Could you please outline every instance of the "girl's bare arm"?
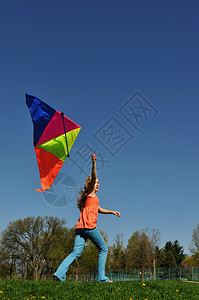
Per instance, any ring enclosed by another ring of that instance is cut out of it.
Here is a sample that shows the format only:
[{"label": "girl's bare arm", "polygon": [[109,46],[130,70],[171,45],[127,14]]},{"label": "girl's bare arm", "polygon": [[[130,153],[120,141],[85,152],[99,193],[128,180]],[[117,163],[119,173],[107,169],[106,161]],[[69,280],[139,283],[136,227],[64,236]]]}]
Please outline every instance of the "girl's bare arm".
[{"label": "girl's bare arm", "polygon": [[89,193],[93,191],[94,187],[97,177],[96,162],[96,158],[95,154],[93,154],[91,155],[92,163],[92,168],[91,177],[91,181],[89,185]]},{"label": "girl's bare arm", "polygon": [[96,158],[95,154],[93,154],[91,155],[92,163],[92,170],[91,177],[91,181],[94,181],[94,184],[97,178],[96,162]]},{"label": "girl's bare arm", "polygon": [[119,217],[120,217],[120,213],[116,211],[113,211],[101,208],[98,204],[98,212],[104,214],[113,214]]}]

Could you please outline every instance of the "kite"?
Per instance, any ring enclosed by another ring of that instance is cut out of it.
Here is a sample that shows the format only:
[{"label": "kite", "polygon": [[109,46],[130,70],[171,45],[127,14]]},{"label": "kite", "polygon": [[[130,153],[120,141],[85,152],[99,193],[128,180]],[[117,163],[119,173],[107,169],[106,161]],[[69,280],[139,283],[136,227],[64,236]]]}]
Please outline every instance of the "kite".
[{"label": "kite", "polygon": [[63,112],[61,113],[42,101],[37,97],[26,94],[26,103],[29,109],[33,123],[34,127],[34,133],[33,142],[36,154],[37,161],[39,169],[41,185],[42,189],[35,189],[40,192],[50,189],[66,158],[70,156],[70,151],[79,132],[81,127],[71,120],[65,116]]}]

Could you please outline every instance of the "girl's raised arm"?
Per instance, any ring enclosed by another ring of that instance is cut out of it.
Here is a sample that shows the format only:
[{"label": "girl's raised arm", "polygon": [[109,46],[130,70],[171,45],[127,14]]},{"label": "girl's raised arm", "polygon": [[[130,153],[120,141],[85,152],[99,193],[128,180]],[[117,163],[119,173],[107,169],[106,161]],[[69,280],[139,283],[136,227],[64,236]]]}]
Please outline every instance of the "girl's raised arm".
[{"label": "girl's raised arm", "polygon": [[92,169],[91,178],[91,182],[96,180],[97,178],[96,162],[96,155],[95,154],[91,154],[92,164]]},{"label": "girl's raised arm", "polygon": [[93,191],[95,183],[96,183],[97,176],[96,163],[96,156],[95,154],[91,154],[92,164],[91,180],[89,185],[89,189],[88,193],[91,193]]}]

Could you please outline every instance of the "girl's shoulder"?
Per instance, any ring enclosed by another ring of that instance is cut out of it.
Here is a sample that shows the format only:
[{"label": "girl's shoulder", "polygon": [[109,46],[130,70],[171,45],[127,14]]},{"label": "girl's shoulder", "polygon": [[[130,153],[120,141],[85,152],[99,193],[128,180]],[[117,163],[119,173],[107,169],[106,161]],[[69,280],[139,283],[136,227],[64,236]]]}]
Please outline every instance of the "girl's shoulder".
[{"label": "girl's shoulder", "polygon": [[89,194],[88,193],[87,197],[92,198],[96,198],[97,197],[98,198],[96,194],[95,195]]}]

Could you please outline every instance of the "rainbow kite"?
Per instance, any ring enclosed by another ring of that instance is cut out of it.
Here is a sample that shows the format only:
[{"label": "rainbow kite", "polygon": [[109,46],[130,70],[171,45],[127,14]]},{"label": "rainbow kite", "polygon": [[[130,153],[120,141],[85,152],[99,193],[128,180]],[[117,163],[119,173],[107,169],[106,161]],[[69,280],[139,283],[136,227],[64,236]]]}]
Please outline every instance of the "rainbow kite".
[{"label": "rainbow kite", "polygon": [[42,189],[37,189],[37,191],[44,191],[50,189],[51,186],[64,163],[66,157],[69,157],[69,153],[78,134],[81,128],[81,127],[66,117],[65,118],[64,114],[54,109],[39,99],[33,96],[26,94],[26,102],[30,112],[34,126],[34,144],[39,170]]}]

